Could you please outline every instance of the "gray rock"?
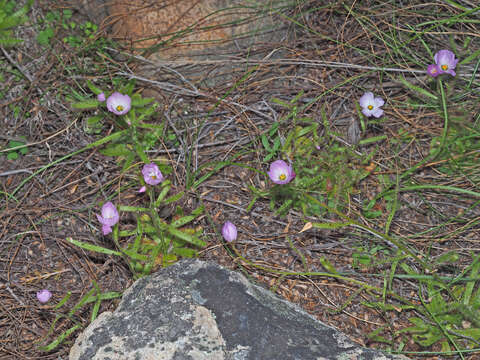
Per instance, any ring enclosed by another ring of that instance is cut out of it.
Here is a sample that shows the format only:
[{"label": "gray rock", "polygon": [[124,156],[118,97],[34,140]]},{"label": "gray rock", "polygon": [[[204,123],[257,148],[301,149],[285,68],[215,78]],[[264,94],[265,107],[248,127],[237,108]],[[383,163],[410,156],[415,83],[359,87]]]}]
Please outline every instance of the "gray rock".
[{"label": "gray rock", "polygon": [[243,275],[233,272],[213,263],[196,260],[185,260],[135,282],[125,293],[116,311],[102,313],[77,339],[70,353],[69,360],[90,360],[94,359],[111,360],[188,360],[238,360],[257,359],[261,360],[356,359],[407,359],[402,356],[395,356],[359,347],[348,340],[344,334],[318,321],[294,305],[281,299],[274,294],[248,281]]}]

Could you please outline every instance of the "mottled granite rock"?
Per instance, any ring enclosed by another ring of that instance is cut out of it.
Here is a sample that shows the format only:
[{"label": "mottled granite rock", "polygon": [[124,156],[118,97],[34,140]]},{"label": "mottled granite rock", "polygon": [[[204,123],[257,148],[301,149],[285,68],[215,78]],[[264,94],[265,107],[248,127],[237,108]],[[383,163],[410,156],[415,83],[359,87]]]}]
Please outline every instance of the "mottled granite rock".
[{"label": "mottled granite rock", "polygon": [[[291,36],[286,20],[278,14],[290,11],[296,4],[295,0],[170,0],[68,0],[75,8],[99,25],[106,35],[133,49],[135,53],[148,58],[149,62],[141,62],[135,73],[150,80],[173,83],[178,86],[185,86],[184,80],[172,75],[172,69],[182,74],[183,78],[200,86],[212,87],[237,80],[243,76],[247,68],[254,65],[256,60],[267,59],[271,60],[284,56],[284,41]],[[118,61],[125,61],[126,57],[113,53]],[[246,59],[253,61],[253,65],[243,62]],[[233,60],[241,61],[236,64]]]},{"label": "mottled granite rock", "polygon": [[269,291],[250,283],[243,275],[233,272],[213,263],[196,260],[185,260],[135,282],[125,293],[117,311],[102,313],[77,339],[70,353],[70,360],[188,360],[241,360],[256,359],[260,360],[357,359],[405,359],[405,357],[389,355],[369,349],[362,348],[350,342],[344,334],[318,321],[294,305],[281,299]]}]

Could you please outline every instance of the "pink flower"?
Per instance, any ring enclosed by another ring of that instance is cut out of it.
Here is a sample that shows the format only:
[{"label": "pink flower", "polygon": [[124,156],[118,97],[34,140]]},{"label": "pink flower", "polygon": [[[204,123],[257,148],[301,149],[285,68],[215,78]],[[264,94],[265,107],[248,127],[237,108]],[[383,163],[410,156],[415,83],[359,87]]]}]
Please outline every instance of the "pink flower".
[{"label": "pink flower", "polygon": [[42,303],[45,303],[49,301],[52,295],[52,294],[49,290],[45,289],[38,291],[36,294],[38,301]]},{"label": "pink flower", "polygon": [[142,172],[145,182],[150,185],[156,185],[160,183],[164,180],[163,176],[157,165],[155,163],[151,163],[149,164],[145,164],[142,170]]},{"label": "pink flower", "polygon": [[146,186],[142,186],[138,191],[138,193],[144,193],[146,190]]},{"label": "pink flower", "polygon": [[268,174],[272,181],[277,184],[286,184],[295,178],[296,175],[291,165],[287,164],[284,160],[277,160],[270,164],[270,168]]},{"label": "pink flower", "polygon": [[102,225],[102,230],[104,235],[106,235],[112,232],[112,228],[111,227],[115,225],[119,220],[119,214],[116,208],[111,202],[107,202],[102,206],[101,215],[101,216],[97,214],[97,218]]},{"label": "pink flower", "polygon": [[382,116],[384,111],[380,107],[384,105],[384,101],[382,98],[378,97],[375,98],[373,92],[367,92],[360,98],[359,103],[362,108],[362,112],[365,116],[369,117],[373,115],[374,117],[378,118]]},{"label": "pink flower", "polygon": [[225,241],[230,242],[234,241],[237,237],[237,229],[235,225],[229,221],[226,221],[223,226],[222,229],[222,236],[224,237]]},{"label": "pink flower", "polygon": [[118,92],[114,92],[113,94],[108,97],[106,101],[107,109],[117,115],[123,115],[127,113],[130,109],[131,107],[131,99],[128,95],[124,95]]},{"label": "pink flower", "polygon": [[101,93],[97,95],[97,99],[100,103],[101,102],[105,101],[106,98],[104,92]]},{"label": "pink flower", "polygon": [[430,76],[434,77],[434,78],[438,76],[441,72],[436,64],[432,64],[427,67],[427,72]]},{"label": "pink flower", "polygon": [[447,73],[453,76],[457,75],[456,74],[454,70],[459,60],[455,58],[455,54],[452,52],[448,50],[440,50],[434,55],[434,59],[440,74]]}]

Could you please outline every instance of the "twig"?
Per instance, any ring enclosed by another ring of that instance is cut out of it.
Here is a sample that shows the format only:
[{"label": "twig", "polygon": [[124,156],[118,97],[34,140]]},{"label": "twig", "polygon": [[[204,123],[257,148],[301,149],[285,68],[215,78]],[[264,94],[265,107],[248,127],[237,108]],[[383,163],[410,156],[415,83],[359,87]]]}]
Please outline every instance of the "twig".
[{"label": "twig", "polygon": [[143,77],[128,73],[122,72],[117,72],[116,75],[125,76],[130,79],[134,79],[152,84],[160,88],[160,89],[184,96],[203,97],[216,100],[226,104],[233,105],[252,112],[262,117],[274,121],[271,117],[255,109],[248,106],[204,93],[200,91],[194,91],[172,84],[165,82],[161,82],[153,80],[148,79]]},{"label": "twig", "polygon": [[13,175],[20,173],[26,173],[33,174],[33,172],[27,169],[18,169],[16,170],[12,170],[1,173],[0,172],[0,177],[4,176],[8,176]]},{"label": "twig", "polygon": [[12,57],[6,51],[3,47],[0,47],[1,50],[4,55],[9,61],[12,65],[16,67],[29,81],[31,83],[33,83],[34,79],[33,78],[24,67],[23,67],[12,59]]},{"label": "twig", "polygon": [[1,150],[0,149],[0,153],[13,151],[15,150],[36,145],[46,142],[51,139],[61,134],[66,131],[73,125],[76,123],[77,119],[76,119],[70,123],[67,127],[62,130],[59,131],[46,138],[39,141],[22,145],[14,147]]}]

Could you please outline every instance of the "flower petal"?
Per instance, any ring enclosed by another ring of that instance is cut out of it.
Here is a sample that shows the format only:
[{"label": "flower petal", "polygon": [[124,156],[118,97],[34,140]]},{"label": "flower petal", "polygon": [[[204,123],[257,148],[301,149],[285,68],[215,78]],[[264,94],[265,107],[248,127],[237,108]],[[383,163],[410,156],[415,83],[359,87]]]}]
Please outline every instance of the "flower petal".
[{"label": "flower petal", "polygon": [[107,235],[112,232],[112,230],[111,226],[104,224],[102,227],[102,229],[103,235]]},{"label": "flower petal", "polygon": [[379,118],[383,115],[384,111],[382,109],[378,108],[376,108],[372,113],[372,114],[375,118]]},{"label": "flower petal", "polygon": [[431,76],[435,78],[436,77],[441,73],[441,69],[435,64],[430,64],[427,68],[427,73]]},{"label": "flower petal", "polygon": [[385,102],[382,98],[378,97],[377,96],[374,100],[374,107],[379,107],[383,106]]},{"label": "flower petal", "polygon": [[372,92],[367,92],[363,94],[359,101],[360,106],[363,108],[369,107],[367,106],[369,105],[373,105],[374,100],[374,96]]},{"label": "flower petal", "polygon": [[164,179],[163,175],[156,164],[155,163],[151,163],[149,164],[145,164],[142,170],[142,172],[145,182],[150,185],[156,185],[162,182]]},{"label": "flower petal", "polygon": [[373,112],[373,108],[372,110],[370,110],[366,107],[364,108],[362,108],[362,113],[367,117],[368,117],[372,116]]}]

